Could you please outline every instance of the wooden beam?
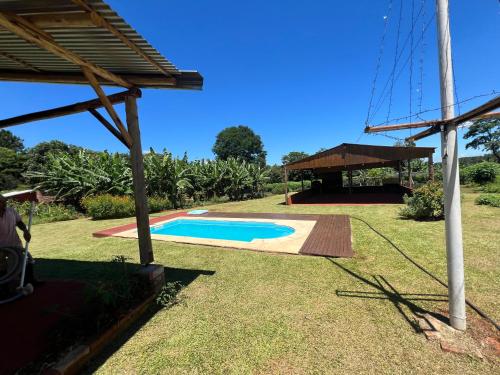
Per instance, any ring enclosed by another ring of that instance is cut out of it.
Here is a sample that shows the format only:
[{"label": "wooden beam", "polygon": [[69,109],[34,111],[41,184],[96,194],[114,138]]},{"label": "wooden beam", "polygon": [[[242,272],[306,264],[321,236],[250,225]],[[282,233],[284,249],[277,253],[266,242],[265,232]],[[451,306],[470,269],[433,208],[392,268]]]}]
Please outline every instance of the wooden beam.
[{"label": "wooden beam", "polygon": [[420,128],[424,127],[440,125],[447,122],[443,120],[432,120],[426,121],[409,123],[395,124],[391,125],[369,126],[365,127],[365,133],[372,133],[388,131],[400,130],[407,129]]},{"label": "wooden beam", "polygon": [[[458,125],[464,122],[479,118],[496,118],[500,117],[495,113],[489,114],[487,113],[500,107],[500,96],[499,96],[472,110],[451,119],[445,120],[434,120],[410,123],[378,126],[368,126],[364,129],[366,133],[373,133],[378,132],[399,130],[416,128],[427,127],[438,127],[452,123]],[[423,135],[428,133],[422,132]],[[411,137],[406,139],[413,139]]]},{"label": "wooden beam", "polygon": [[[73,104],[42,111],[35,112],[23,115],[0,120],[0,129],[31,122],[55,118],[87,111],[92,108],[95,109],[103,107],[102,101],[98,98],[86,101]],[[132,96],[133,97],[141,97],[141,92],[137,89],[133,89],[107,96],[109,100],[112,104],[116,104],[124,102],[126,97]]]},{"label": "wooden beam", "polygon": [[473,109],[450,120],[451,121],[458,125],[461,123],[477,118],[479,116],[485,115],[490,112],[500,107],[500,96],[498,96],[493,99],[480,106]]},{"label": "wooden beam", "polygon": [[88,111],[90,113],[100,122],[123,144],[128,148],[130,148],[130,146],[120,132],[94,108],[89,108]]},{"label": "wooden beam", "polygon": [[[153,74],[120,74],[120,76],[135,87],[141,88],[176,89],[193,89],[200,90],[203,85],[203,77],[197,72],[185,71],[175,78],[167,78],[162,74],[157,73]],[[88,84],[87,80],[81,73],[65,72],[39,72],[41,73],[20,70],[16,71],[8,70],[0,70],[0,81],[34,82],[49,83],[74,84]],[[110,81],[97,76],[98,81],[102,85],[109,85],[116,86],[116,83]]]},{"label": "wooden beam", "polygon": [[435,174],[434,167],[433,159],[433,155],[434,154],[430,153],[428,159],[428,175],[429,181],[434,181]]},{"label": "wooden beam", "polygon": [[126,45],[158,70],[164,74],[168,77],[172,77],[172,74],[158,63],[125,35],[119,30],[111,24],[102,16],[95,10],[84,0],[71,0],[76,4],[86,11],[96,26],[104,28],[109,31],[119,39]]},{"label": "wooden beam", "polygon": [[69,28],[76,27],[80,28],[85,27],[96,27],[90,16],[86,13],[44,13],[42,14],[38,14],[23,16],[27,21],[42,29],[49,28]]},{"label": "wooden beam", "polygon": [[36,72],[40,72],[40,70],[32,65],[23,60],[16,57],[8,53],[0,51],[0,56],[2,56],[24,67],[34,71]]},{"label": "wooden beam", "polygon": [[409,137],[405,138],[406,141],[410,142],[419,140],[429,136],[441,132],[440,127],[432,127]]},{"label": "wooden beam", "polygon": [[131,165],[133,180],[135,203],[135,208],[141,264],[146,265],[154,261],[149,222],[149,214],[144,173],[143,159],[143,155],[138,117],[136,98],[132,97],[127,97],[125,102],[128,131],[132,139],[132,145],[130,149]]},{"label": "wooden beam", "polygon": [[112,104],[108,98],[99,84],[96,78],[90,69],[83,67],[81,68],[89,83],[93,88],[97,94],[111,118],[129,146],[132,144],[132,141],[129,134],[125,128],[114,108]]},{"label": "wooden beam", "polygon": [[115,83],[120,86],[131,88],[133,85],[119,76],[84,59],[77,54],[70,51],[56,43],[47,33],[40,29],[35,25],[17,15],[0,12],[0,26],[15,34],[21,38],[64,59],[82,67],[86,67],[95,74],[107,80]]}]

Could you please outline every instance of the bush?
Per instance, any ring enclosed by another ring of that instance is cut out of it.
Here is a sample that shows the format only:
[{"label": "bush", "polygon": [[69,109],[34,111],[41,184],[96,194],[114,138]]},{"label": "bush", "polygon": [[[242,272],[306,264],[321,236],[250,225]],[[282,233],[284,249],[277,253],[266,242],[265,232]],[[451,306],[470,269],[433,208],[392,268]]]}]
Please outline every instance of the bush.
[{"label": "bush", "polygon": [[474,183],[482,185],[490,182],[494,182],[497,174],[499,173],[500,167],[497,163],[491,162],[482,162],[463,168],[460,177],[461,183]]},{"label": "bush", "polygon": [[[130,217],[135,215],[135,207],[134,198],[130,196],[115,196],[108,194],[103,195],[89,196],[82,199],[81,203],[87,214],[96,220],[105,219]],[[148,199],[149,211],[152,212],[157,212],[166,210],[171,208],[172,206],[168,199],[160,197],[151,197]]]},{"label": "bush", "polygon": [[481,194],[476,198],[475,203],[478,205],[488,205],[494,207],[500,207],[500,194]]},{"label": "bush", "polygon": [[[285,192],[285,184],[283,183],[269,183],[271,184],[266,184],[264,188],[265,192],[277,195],[278,194],[284,194]],[[301,182],[292,181],[288,181],[288,191],[291,192],[295,192],[300,191],[302,187]],[[311,186],[311,182],[309,180],[305,180],[307,181],[304,181],[304,188],[308,190]]]},{"label": "bush", "polygon": [[407,206],[400,210],[400,216],[407,219],[422,220],[438,220],[444,218],[444,193],[441,184],[434,182],[430,182],[414,190],[412,197],[405,195],[404,199]]},{"label": "bush", "polygon": [[155,196],[148,198],[148,204],[149,210],[151,213],[164,211],[167,210],[172,209],[173,207],[170,201],[166,198]]},{"label": "bush", "polygon": [[135,213],[135,205],[133,199],[129,196],[115,196],[108,194],[104,194],[104,195],[88,196],[82,199],[81,203],[87,214],[93,218],[99,220],[99,219],[120,218],[133,216]]},{"label": "bush", "polygon": [[[36,224],[47,223],[61,221],[72,220],[78,218],[80,215],[74,207],[69,205],[66,206],[61,204],[49,203],[42,203],[35,206],[33,217],[33,223]],[[14,207],[19,214],[25,219],[26,223],[29,216],[30,206],[30,202],[19,203],[19,202],[10,201],[8,205]]]}]

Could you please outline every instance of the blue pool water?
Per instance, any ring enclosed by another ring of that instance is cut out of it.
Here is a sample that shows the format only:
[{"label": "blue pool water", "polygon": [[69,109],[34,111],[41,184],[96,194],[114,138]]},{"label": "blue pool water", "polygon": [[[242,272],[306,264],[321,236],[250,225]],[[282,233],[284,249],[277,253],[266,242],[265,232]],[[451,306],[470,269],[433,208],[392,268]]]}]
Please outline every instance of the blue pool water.
[{"label": "blue pool water", "polygon": [[215,239],[229,240],[249,242],[255,239],[270,239],[288,236],[296,231],[292,227],[265,222],[245,221],[204,220],[194,220],[178,219],[158,226],[151,227],[151,234],[180,236]]}]

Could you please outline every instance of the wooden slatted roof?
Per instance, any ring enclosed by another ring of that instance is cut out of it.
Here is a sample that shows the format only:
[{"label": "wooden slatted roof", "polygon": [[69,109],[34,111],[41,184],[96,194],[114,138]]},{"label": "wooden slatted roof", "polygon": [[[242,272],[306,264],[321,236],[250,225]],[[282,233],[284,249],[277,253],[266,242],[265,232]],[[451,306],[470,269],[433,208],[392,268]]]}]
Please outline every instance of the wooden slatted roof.
[{"label": "wooden slatted roof", "polygon": [[82,73],[82,66],[86,66],[97,75],[100,84],[130,87],[137,87],[201,89],[204,80],[198,72],[180,70],[156,50],[103,1],[99,0],[0,0],[0,80],[13,81],[68,83],[88,84],[88,80]]},{"label": "wooden slatted roof", "polygon": [[429,147],[410,147],[384,146],[353,144],[343,143],[343,144],[292,163],[285,165],[286,170],[304,170],[309,169],[331,171],[365,169],[386,166],[396,166],[399,161],[411,159],[423,158],[428,157],[434,153],[435,148]]}]

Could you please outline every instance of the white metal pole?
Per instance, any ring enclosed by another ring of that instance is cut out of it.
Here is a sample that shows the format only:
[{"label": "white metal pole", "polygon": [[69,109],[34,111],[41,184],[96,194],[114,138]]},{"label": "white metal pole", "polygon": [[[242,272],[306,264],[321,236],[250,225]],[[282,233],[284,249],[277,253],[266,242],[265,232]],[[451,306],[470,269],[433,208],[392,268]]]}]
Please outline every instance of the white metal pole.
[{"label": "white metal pole", "polygon": [[[29,241],[27,241],[25,245],[25,250],[23,260],[20,284],[19,288],[21,289],[24,287],[24,283],[26,274],[26,270],[27,262],[29,255],[28,250],[29,252]],[[33,212],[35,208],[35,202],[31,200],[30,207],[28,225],[28,232],[31,233],[32,222],[33,218]]]},{"label": "white metal pole", "polygon": [[[466,322],[464,280],[464,268],[460,197],[459,172],[457,141],[457,128],[455,124],[449,124],[441,132],[442,165],[443,169],[443,181],[445,196],[445,219],[448,283],[449,306],[450,322],[452,327],[459,330],[466,330]],[[454,117],[454,95],[450,29],[448,0],[436,0],[437,9],[436,11],[438,38],[441,101],[443,119],[449,119]]]}]

